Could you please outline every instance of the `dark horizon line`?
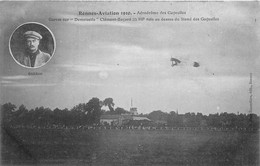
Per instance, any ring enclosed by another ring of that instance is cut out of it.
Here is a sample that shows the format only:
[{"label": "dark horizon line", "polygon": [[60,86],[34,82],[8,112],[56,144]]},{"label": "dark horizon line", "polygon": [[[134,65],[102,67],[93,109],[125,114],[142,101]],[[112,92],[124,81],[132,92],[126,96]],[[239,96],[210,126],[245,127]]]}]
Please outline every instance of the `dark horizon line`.
[{"label": "dark horizon line", "polygon": [[[257,114],[252,112],[250,114],[249,110],[247,113],[242,113],[238,111],[236,112],[238,113],[230,112],[232,113],[224,112],[219,112],[204,114],[202,112],[193,112],[177,113],[179,112],[178,110],[167,112],[162,111],[164,110],[160,110],[156,109],[158,110],[154,110],[148,113],[138,113],[138,115],[147,115],[153,112],[160,111],[167,114],[170,114],[170,112],[174,112],[178,115],[184,115],[188,113],[194,113],[196,115],[199,113],[201,113],[204,117],[204,115],[208,116],[209,115],[222,114],[226,113],[229,114],[242,115],[240,114],[244,115],[247,115],[254,114],[258,116],[260,116],[260,115]],[[33,111],[37,108],[39,108],[43,107],[45,109],[51,109],[49,110],[54,111],[56,109],[63,110],[68,109],[66,110],[70,111],[72,110],[74,106],[73,107],[69,109],[70,108],[65,108],[61,109],[57,107],[52,109],[48,107],[41,106],[37,106],[34,108],[28,109],[28,111],[34,110]],[[17,109],[21,106],[23,105],[27,109],[25,105],[23,104],[21,104],[18,106],[10,102],[5,102],[7,103],[1,104],[0,103],[1,109],[4,104],[8,104],[8,103],[12,104],[16,106],[16,110]],[[83,104],[87,104],[85,103],[80,103],[76,105]],[[131,111],[127,110],[125,111],[129,112]],[[116,107],[119,108],[123,108],[121,107]],[[123,109],[125,110],[124,107]],[[106,109],[105,111],[107,112]]]}]

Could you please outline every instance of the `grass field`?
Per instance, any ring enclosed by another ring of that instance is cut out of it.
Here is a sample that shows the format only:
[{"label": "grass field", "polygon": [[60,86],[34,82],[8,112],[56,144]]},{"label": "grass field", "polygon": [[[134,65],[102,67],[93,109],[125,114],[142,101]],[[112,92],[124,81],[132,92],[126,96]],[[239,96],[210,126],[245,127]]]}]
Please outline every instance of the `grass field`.
[{"label": "grass field", "polygon": [[234,131],[223,132],[217,131],[207,131],[165,130],[131,130],[127,129],[123,130],[74,130],[42,129],[8,129],[11,131],[2,131],[2,165],[9,165],[17,164],[22,165],[81,165],[130,165],[195,165],[210,166],[218,165],[222,166],[241,165],[259,165],[259,133],[246,133]]}]

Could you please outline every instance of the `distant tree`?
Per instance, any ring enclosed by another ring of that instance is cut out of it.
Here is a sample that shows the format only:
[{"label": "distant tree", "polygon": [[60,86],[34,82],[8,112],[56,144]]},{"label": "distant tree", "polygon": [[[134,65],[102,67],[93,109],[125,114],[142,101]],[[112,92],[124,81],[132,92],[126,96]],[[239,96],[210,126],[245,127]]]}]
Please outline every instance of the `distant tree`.
[{"label": "distant tree", "polygon": [[168,114],[164,112],[160,111],[162,110],[156,110],[158,111],[154,111],[149,114],[148,113],[148,118],[156,122],[163,121],[167,122],[168,116]]},{"label": "distant tree", "polygon": [[77,105],[72,108],[70,112],[70,117],[69,121],[70,125],[78,125],[87,123],[86,117],[85,117],[88,112],[87,104],[85,103],[81,103]]},{"label": "distant tree", "polygon": [[87,104],[83,103],[81,103],[75,106],[70,110],[73,112],[87,112],[87,108],[86,110],[87,106],[86,108]]},{"label": "distant tree", "polygon": [[54,122],[53,111],[49,108],[45,108],[44,111],[43,120],[45,121],[45,125],[49,126],[50,125],[54,124]]},{"label": "distant tree", "polygon": [[53,124],[59,125],[63,125],[68,126],[72,125],[72,118],[71,114],[72,115],[71,111],[70,111],[66,108],[62,110],[58,108],[55,108],[53,111],[53,117],[54,121]]},{"label": "distant tree", "polygon": [[110,112],[114,112],[114,108],[113,108],[115,104],[114,103],[112,98],[106,98],[103,102],[104,107],[105,106],[109,106],[108,107],[110,111]]},{"label": "distant tree", "polygon": [[22,104],[22,106],[21,104],[17,111],[18,112],[21,114],[22,113],[27,113],[28,111],[26,107]]},{"label": "distant tree", "polygon": [[13,113],[15,111],[16,107],[15,105],[10,103],[7,103],[1,106],[1,110],[2,116],[1,114],[2,119],[1,122],[6,125],[6,124],[10,123],[12,119]]},{"label": "distant tree", "polygon": [[98,98],[92,98],[87,104],[87,113],[88,121],[91,123],[95,123],[95,124],[99,123],[101,114],[101,108],[102,104],[101,106],[100,101]]},{"label": "distant tree", "polygon": [[189,112],[185,114],[184,117],[184,126],[191,127],[198,127],[200,123],[197,123],[196,118],[195,112],[194,114],[193,112],[191,113]]},{"label": "distant tree", "polygon": [[258,116],[255,114],[251,114],[247,115],[247,118],[245,119],[248,119],[248,127],[254,130],[260,129],[259,128],[259,116]]},{"label": "distant tree", "polygon": [[176,112],[172,111],[168,114],[167,119],[167,124],[170,126],[176,127],[180,127],[183,126],[183,120],[182,116],[179,116]]},{"label": "distant tree", "polygon": [[207,125],[206,120],[206,116],[205,116],[201,113],[197,113],[195,121],[196,125],[202,127],[206,127]]},{"label": "distant tree", "polygon": [[246,117],[246,114],[240,114],[236,116],[235,126],[240,127],[238,128],[242,128],[247,127],[248,121]]},{"label": "distant tree", "polygon": [[63,116],[62,118],[63,113],[62,115],[62,110],[58,109],[60,108],[55,108],[53,111],[54,124],[58,125],[64,123],[62,122],[63,120]]},{"label": "distant tree", "polygon": [[117,107],[114,112],[115,114],[119,114],[130,113],[128,111],[122,108],[118,107]]},{"label": "distant tree", "polygon": [[41,107],[37,107],[35,108],[33,122],[34,120],[35,125],[40,126],[44,126],[45,125],[44,114],[44,108],[42,105]]},{"label": "distant tree", "polygon": [[27,108],[23,105],[20,105],[20,106],[17,111],[16,110],[13,114],[12,124],[17,124],[24,125],[28,123],[29,121],[28,116],[28,112]]},{"label": "distant tree", "polygon": [[177,116],[178,114],[174,111],[172,111],[168,114],[172,116]]}]

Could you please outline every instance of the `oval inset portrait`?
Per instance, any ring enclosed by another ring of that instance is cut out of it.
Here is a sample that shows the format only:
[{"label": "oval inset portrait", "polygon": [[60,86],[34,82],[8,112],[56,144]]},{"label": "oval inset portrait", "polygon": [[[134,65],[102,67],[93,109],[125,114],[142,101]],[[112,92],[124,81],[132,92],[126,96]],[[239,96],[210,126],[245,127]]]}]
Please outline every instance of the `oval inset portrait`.
[{"label": "oval inset portrait", "polygon": [[55,51],[56,44],[54,36],[50,29],[44,25],[40,23],[34,22],[29,22],[21,25],[16,28],[12,34],[9,40],[9,49],[10,53],[15,61],[20,65],[27,68],[38,68],[43,66],[47,64],[53,56],[53,55]]}]

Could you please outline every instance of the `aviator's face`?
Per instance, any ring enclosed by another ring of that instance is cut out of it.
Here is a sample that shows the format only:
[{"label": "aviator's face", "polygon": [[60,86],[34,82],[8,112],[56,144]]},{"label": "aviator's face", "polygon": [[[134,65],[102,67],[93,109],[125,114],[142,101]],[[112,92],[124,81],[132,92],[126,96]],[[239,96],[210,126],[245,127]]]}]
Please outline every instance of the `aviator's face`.
[{"label": "aviator's face", "polygon": [[27,38],[26,41],[26,45],[29,50],[29,51],[34,52],[38,50],[39,42],[39,40],[34,38]]}]

